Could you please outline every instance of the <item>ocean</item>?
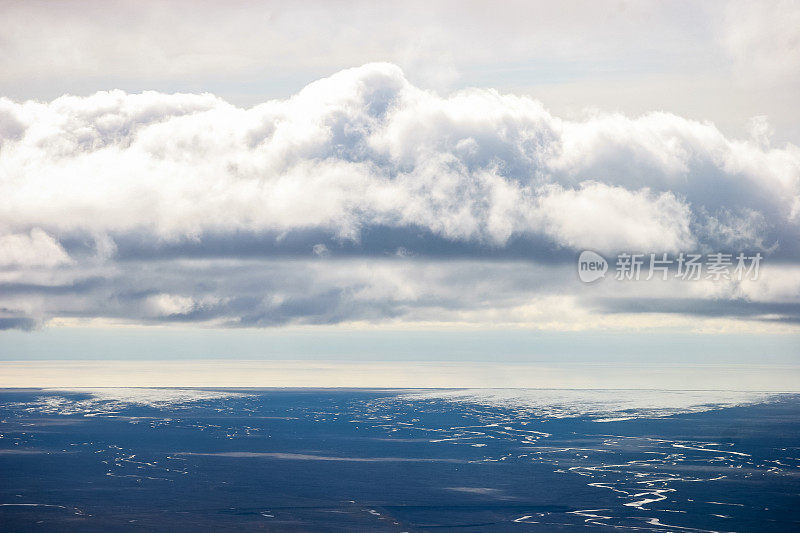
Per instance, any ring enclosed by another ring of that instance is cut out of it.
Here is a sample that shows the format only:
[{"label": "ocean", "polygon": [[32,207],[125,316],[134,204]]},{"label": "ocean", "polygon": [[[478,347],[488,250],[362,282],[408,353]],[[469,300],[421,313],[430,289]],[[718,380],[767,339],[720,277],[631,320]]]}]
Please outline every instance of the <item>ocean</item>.
[{"label": "ocean", "polygon": [[800,394],[712,391],[506,389],[256,389],[101,388],[95,389],[0,389],[0,528],[4,531],[389,531],[565,531],[586,528],[627,531],[800,531]]}]

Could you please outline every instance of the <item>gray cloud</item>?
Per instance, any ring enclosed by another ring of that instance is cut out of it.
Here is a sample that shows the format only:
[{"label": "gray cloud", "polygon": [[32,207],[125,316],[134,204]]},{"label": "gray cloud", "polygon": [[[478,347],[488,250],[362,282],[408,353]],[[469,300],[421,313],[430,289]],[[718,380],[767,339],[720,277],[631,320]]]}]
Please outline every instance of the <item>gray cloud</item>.
[{"label": "gray cloud", "polygon": [[606,298],[601,301],[600,306],[604,312],[629,313],[662,313],[679,314],[706,317],[730,317],[753,318],[761,320],[782,320],[795,322],[800,320],[800,302],[755,302],[744,299],[710,299],[688,298],[656,298],[652,299],[636,298]]},{"label": "gray cloud", "polygon": [[[70,271],[46,272],[47,283],[5,283],[0,289],[3,298],[6,327],[31,328],[40,320],[57,319],[87,320],[97,318],[139,324],[203,324],[224,327],[263,327],[365,323],[389,325],[456,324],[521,326],[544,329],[670,326],[670,316],[698,326],[700,318],[792,324],[800,316],[796,267],[764,267],[761,280],[746,286],[736,282],[682,281],[620,282],[610,279],[588,287],[578,281],[574,264],[511,260],[426,259],[400,256],[335,258],[330,256],[313,258],[181,259],[112,262],[94,272],[94,277],[84,277],[79,266]],[[743,324],[730,325],[741,330]]]},{"label": "gray cloud", "polygon": [[0,317],[0,330],[20,329],[21,330],[30,331],[36,328],[37,322],[33,319],[26,317]]}]

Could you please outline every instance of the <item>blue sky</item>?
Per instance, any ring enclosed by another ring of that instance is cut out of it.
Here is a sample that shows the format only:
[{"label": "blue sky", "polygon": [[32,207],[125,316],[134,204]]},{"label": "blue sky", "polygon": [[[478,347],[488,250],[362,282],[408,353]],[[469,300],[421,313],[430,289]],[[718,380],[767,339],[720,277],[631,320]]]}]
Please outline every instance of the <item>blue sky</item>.
[{"label": "blue sky", "polygon": [[[664,361],[690,353],[722,362],[748,361],[761,346],[768,359],[784,363],[796,357],[800,311],[800,117],[797,110],[800,10],[792,2],[676,2],[510,3],[502,12],[482,3],[434,3],[374,6],[366,3],[96,3],[3,2],[0,23],[0,245],[0,360],[173,357],[528,360],[556,357]],[[759,253],[764,259],[757,279],[667,279],[580,283],[575,259],[582,250],[595,250],[613,262],[618,253]]]}]

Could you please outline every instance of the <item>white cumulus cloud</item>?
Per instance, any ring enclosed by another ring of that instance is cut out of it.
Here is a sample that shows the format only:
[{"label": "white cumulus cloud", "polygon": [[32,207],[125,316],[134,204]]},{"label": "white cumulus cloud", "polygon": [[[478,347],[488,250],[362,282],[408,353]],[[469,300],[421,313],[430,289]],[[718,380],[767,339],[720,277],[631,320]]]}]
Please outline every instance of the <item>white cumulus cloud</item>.
[{"label": "white cumulus cloud", "polygon": [[[358,241],[361,229],[369,226],[421,227],[443,238],[505,244],[513,235],[538,234],[566,246],[622,247],[675,249],[695,242],[690,223],[704,224],[706,218],[741,209],[764,220],[764,231],[797,231],[792,211],[799,193],[800,150],[794,146],[768,149],[755,142],[728,139],[712,126],[661,113],[632,118],[615,115],[568,121],[551,115],[535,100],[475,88],[444,97],[413,87],[397,66],[374,63],[315,82],[290,99],[272,101],[244,110],[211,95],[103,92],[85,98],[63,97],[48,103],[2,101],[0,224],[19,230],[40,227],[52,231],[110,233],[144,231],[163,239],[195,237],[207,232],[274,231],[319,228]],[[757,245],[761,234],[746,244]]]},{"label": "white cumulus cloud", "polygon": [[[377,63],[342,71],[313,83],[291,97],[241,109],[212,94],[99,92],[87,97],[66,96],[47,102],[0,100],[0,293],[1,327],[31,327],[32,320],[66,317],[152,322],[177,320],[248,326],[384,321],[514,323],[607,323],[626,313],[674,313],[685,308],[669,299],[682,295],[696,314],[723,316],[736,306],[717,303],[720,293],[652,284],[582,293],[576,287],[572,260],[582,248],[601,252],[758,251],[789,266],[800,263],[800,147],[771,145],[764,120],[753,138],[730,139],[713,126],[660,111],[635,117],[596,113],[578,119],[557,117],[534,99],[477,88],[442,95],[416,87],[395,64]],[[773,316],[790,323],[800,316],[794,296],[780,300],[774,295],[789,282],[772,281],[768,291],[757,285],[725,290],[724,298],[740,300],[747,307],[736,316]]]}]

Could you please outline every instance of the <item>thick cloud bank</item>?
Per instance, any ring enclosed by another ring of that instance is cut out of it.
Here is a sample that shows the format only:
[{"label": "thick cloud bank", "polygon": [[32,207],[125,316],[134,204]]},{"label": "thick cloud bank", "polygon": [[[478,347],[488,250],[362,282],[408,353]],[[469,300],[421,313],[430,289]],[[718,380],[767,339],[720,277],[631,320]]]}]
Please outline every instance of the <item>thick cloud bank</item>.
[{"label": "thick cloud bank", "polygon": [[[212,95],[100,92],[85,98],[65,96],[48,103],[0,101],[0,310],[8,327],[59,316],[151,320],[219,320],[223,323],[265,325],[299,322],[326,323],[353,320],[493,321],[470,315],[487,306],[516,323],[514,308],[557,291],[572,308],[587,309],[554,288],[575,280],[547,270],[570,267],[577,251],[587,248],[602,252],[759,251],[785,266],[781,279],[791,278],[792,265],[800,259],[800,147],[772,147],[762,123],[749,139],[728,139],[716,127],[660,112],[634,118],[596,113],[575,121],[555,117],[534,100],[475,88],[444,97],[412,86],[397,66],[371,63],[312,83],[293,97],[242,110]],[[770,293],[760,288],[726,288],[727,297],[754,300],[750,292]],[[513,277],[499,279],[510,260],[529,259]],[[454,270],[484,289],[471,289],[450,278]],[[695,287],[693,297],[721,297]],[[796,302],[796,284],[789,284],[789,303]]]}]

